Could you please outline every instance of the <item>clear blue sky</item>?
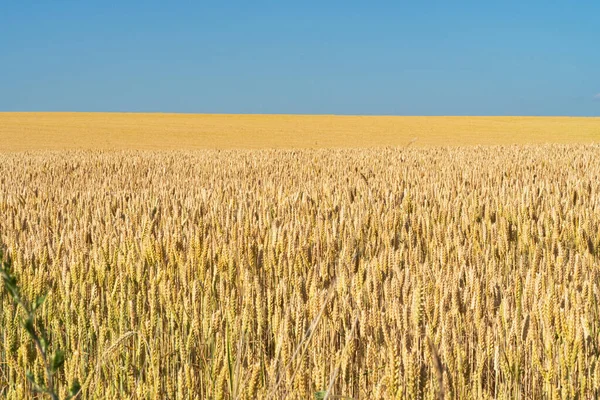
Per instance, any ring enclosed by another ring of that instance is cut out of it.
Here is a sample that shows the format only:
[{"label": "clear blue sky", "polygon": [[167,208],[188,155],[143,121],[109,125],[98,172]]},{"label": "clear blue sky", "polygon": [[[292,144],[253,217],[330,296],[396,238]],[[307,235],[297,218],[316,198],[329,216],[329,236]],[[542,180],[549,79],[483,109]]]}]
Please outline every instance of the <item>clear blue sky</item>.
[{"label": "clear blue sky", "polygon": [[600,115],[600,1],[441,1],[437,2],[331,1],[232,1],[228,2],[104,1],[37,1],[1,0],[0,5],[0,111],[147,111],[151,112],[450,115]]}]

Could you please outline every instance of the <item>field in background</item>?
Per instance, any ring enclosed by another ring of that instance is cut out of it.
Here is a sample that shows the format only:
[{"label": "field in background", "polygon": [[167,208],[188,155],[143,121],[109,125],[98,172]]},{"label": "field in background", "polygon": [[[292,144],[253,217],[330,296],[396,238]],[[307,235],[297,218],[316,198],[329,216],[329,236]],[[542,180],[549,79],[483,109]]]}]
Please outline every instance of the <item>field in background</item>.
[{"label": "field in background", "polygon": [[562,143],[588,143],[600,141],[600,118],[542,117],[382,117],[358,116],[235,115],[89,113],[0,113],[0,151],[87,149],[144,149],[148,150],[187,149],[215,149],[238,148],[242,149],[404,146],[414,140],[413,146],[439,146]]},{"label": "field in background", "polygon": [[[332,399],[435,399],[445,399],[598,398],[600,391],[600,152],[598,144],[429,149],[395,149],[156,152],[47,152],[0,154],[0,240],[13,257],[15,272],[29,300],[50,291],[39,315],[51,334],[51,345],[66,350],[66,363],[60,379],[70,382],[77,376],[83,384],[83,398],[309,399],[328,391]],[[33,398],[24,371],[40,376],[43,371],[9,297],[0,297],[0,397],[11,399]]]}]

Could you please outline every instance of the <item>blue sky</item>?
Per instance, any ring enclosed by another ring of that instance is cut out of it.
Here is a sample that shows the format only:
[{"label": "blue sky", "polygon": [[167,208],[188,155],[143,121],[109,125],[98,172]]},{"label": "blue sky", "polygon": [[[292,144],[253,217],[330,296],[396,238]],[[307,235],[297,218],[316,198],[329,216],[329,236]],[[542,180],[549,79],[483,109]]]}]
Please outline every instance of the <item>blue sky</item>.
[{"label": "blue sky", "polygon": [[94,111],[235,113],[360,114],[403,115],[600,115],[600,1],[449,1],[397,2],[344,1],[160,2],[27,1],[3,0],[0,4],[0,111]]}]

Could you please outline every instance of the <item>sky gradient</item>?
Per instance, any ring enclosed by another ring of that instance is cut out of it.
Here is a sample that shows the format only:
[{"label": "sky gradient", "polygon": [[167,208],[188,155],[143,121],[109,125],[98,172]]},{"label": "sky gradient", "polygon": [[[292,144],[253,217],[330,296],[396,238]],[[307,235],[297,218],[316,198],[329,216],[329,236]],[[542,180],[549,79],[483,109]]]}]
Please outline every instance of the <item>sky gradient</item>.
[{"label": "sky gradient", "polygon": [[104,111],[137,112],[338,114],[379,115],[549,115],[600,116],[600,1],[563,2],[530,1],[474,2],[379,2],[327,1],[284,2],[268,1],[240,2],[118,2],[44,1],[34,2],[6,0],[0,3],[0,111]]}]

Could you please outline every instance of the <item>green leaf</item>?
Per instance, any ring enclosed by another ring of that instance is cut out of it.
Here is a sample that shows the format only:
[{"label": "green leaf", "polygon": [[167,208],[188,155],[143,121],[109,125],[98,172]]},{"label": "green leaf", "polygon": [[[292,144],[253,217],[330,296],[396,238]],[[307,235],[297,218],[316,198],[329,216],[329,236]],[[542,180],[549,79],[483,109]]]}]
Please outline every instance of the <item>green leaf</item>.
[{"label": "green leaf", "polygon": [[32,372],[28,370],[26,373],[26,377],[27,379],[31,384],[33,388],[34,392],[47,393],[48,389],[43,384],[41,385],[36,382],[34,376]]},{"label": "green leaf", "polygon": [[30,381],[30,382],[35,384],[35,382],[34,377],[32,372],[28,370],[26,373],[27,380]]},{"label": "green leaf", "polygon": [[54,355],[51,360],[50,366],[51,370],[53,373],[57,371],[61,368],[64,363],[65,359],[63,350],[56,350],[55,354]]},{"label": "green leaf", "polygon": [[77,395],[78,395],[81,388],[80,382],[79,382],[77,378],[75,378],[69,390],[69,393],[67,397],[67,400],[69,400],[73,398]]},{"label": "green leaf", "polygon": [[47,349],[48,345],[48,343],[45,337],[40,337],[39,339],[40,345],[42,349],[43,352],[45,353]]},{"label": "green leaf", "polygon": [[34,321],[36,322],[35,326],[36,326],[40,342],[44,341],[44,352],[46,347],[49,345],[50,341],[49,341],[47,333],[42,322],[38,320]]},{"label": "green leaf", "polygon": [[[16,277],[12,274],[10,269],[11,265],[10,261],[5,261],[3,264],[4,267],[0,267],[0,276],[4,283],[6,289],[16,302],[18,302],[19,294],[19,290]],[[1,260],[1,253],[0,258]]]},{"label": "green leaf", "polygon": [[38,297],[37,296],[36,300],[33,305],[33,312],[34,312],[42,305],[46,298],[46,295],[43,295]]},{"label": "green leaf", "polygon": [[5,259],[4,256],[4,254],[0,252],[0,259],[4,259],[3,261],[4,269],[9,270],[11,270],[10,269],[12,265],[12,259],[8,256],[7,255]]},{"label": "green leaf", "polygon": [[14,285],[16,283],[16,279],[9,271],[4,269],[0,269],[0,275],[5,284],[10,284]]},{"label": "green leaf", "polygon": [[326,395],[327,395],[327,391],[318,391],[316,392],[315,393],[315,399],[317,400],[321,400],[325,399]]},{"label": "green leaf", "polygon": [[16,303],[18,303],[19,293],[18,287],[15,286],[5,282],[5,286],[10,295]]},{"label": "green leaf", "polygon": [[24,328],[32,338],[35,338],[36,337],[34,327],[34,322],[32,316],[30,316],[23,321],[23,326]]}]

